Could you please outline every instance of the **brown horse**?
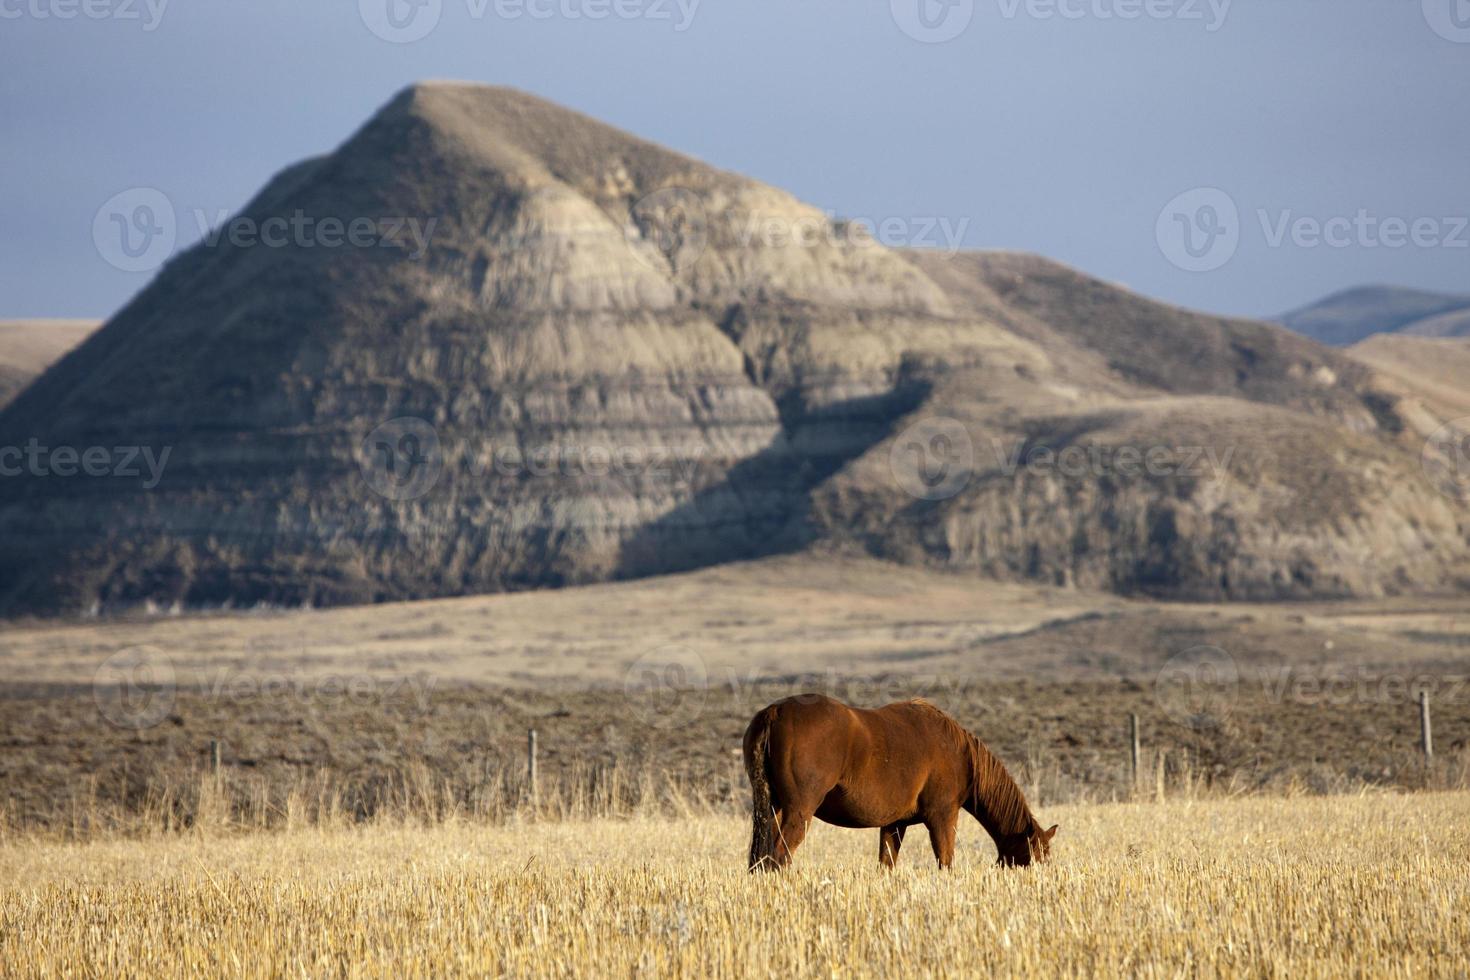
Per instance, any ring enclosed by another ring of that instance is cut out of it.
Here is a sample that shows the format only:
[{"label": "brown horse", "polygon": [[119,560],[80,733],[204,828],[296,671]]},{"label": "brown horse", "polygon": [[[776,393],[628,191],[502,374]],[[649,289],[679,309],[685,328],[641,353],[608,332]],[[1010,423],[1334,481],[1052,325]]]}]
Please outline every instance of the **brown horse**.
[{"label": "brown horse", "polygon": [[778,701],[757,713],[744,734],[744,758],[754,797],[753,830],[749,860],[751,870],[785,867],[802,840],[813,817],[847,828],[880,828],[879,859],[886,868],[895,865],[907,827],[924,823],[940,868],[951,866],[958,814],[962,808],[976,818],[995,841],[1000,865],[1016,866],[1047,858],[1057,826],[1041,830],[1021,791],[1002,763],[975,737],[944,712],[923,700],[904,701],[873,710],[854,708],[824,695],[806,694]]}]

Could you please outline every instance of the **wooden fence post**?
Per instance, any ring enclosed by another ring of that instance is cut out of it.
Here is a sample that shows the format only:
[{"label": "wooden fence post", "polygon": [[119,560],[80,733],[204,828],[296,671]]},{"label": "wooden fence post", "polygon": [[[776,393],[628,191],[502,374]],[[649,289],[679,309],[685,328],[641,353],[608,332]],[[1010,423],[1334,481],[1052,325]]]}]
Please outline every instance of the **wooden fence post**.
[{"label": "wooden fence post", "polygon": [[222,761],[222,743],[218,740],[210,740],[210,749],[211,771],[214,776],[218,777],[221,771]]},{"label": "wooden fence post", "polygon": [[1132,786],[1136,793],[1140,779],[1141,746],[1138,717],[1136,713],[1129,715],[1130,723],[1131,753],[1130,751]]},{"label": "wooden fence post", "polygon": [[1428,689],[1420,690],[1419,698],[1421,733],[1421,746],[1424,757],[1427,762],[1432,760],[1433,754],[1430,707]]},{"label": "wooden fence post", "polygon": [[531,803],[533,811],[536,807],[539,799],[538,786],[537,743],[537,731],[533,728],[528,731],[527,750],[527,764],[528,784]]}]

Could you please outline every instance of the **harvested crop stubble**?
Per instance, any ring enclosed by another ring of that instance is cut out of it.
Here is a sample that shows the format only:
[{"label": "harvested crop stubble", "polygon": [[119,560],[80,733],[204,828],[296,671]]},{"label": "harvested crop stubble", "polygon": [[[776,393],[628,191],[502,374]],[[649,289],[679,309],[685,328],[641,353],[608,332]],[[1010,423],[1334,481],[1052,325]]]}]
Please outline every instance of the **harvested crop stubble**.
[{"label": "harvested crop stubble", "polygon": [[1309,976],[1463,974],[1470,945],[1470,794],[1450,793],[1043,808],[1062,825],[1054,863],[1020,872],[996,869],[989,841],[967,820],[953,873],[936,871],[922,834],[911,835],[895,874],[876,867],[876,834],[815,826],[791,873],[751,876],[743,870],[746,825],[735,818],[491,826],[460,823],[222,836],[199,835],[71,845],[14,840],[0,849],[0,961],[9,975],[137,974],[314,975],[764,975],[1087,974],[1104,973]]}]

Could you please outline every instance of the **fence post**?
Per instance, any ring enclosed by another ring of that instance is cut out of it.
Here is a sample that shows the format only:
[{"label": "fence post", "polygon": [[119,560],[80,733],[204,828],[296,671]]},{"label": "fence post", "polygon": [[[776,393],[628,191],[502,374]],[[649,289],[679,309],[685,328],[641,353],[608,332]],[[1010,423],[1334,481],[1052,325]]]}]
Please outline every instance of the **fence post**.
[{"label": "fence post", "polygon": [[1140,779],[1141,746],[1138,717],[1136,713],[1129,715],[1130,723],[1130,733],[1131,743],[1130,750],[1132,783],[1133,791],[1136,793]]},{"label": "fence post", "polygon": [[211,771],[214,776],[218,777],[221,771],[222,761],[222,743],[218,740],[210,740],[210,749]]},{"label": "fence post", "polygon": [[537,746],[537,731],[533,728],[528,730],[527,751],[527,768],[529,792],[532,808],[535,809],[539,801],[538,784]]},{"label": "fence post", "polygon": [[1421,747],[1426,762],[1432,760],[1433,754],[1429,693],[1427,689],[1420,690],[1419,698],[1421,733]]}]

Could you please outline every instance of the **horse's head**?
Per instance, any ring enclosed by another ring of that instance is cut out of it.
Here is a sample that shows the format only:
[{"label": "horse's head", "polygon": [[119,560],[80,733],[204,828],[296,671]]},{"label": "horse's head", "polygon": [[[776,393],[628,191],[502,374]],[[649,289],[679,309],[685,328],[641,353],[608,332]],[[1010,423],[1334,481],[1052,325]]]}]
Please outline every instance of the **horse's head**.
[{"label": "horse's head", "polygon": [[1026,830],[1015,834],[1001,836],[998,841],[999,856],[997,863],[1006,867],[1028,866],[1034,861],[1041,862],[1049,859],[1050,843],[1059,826],[1055,825],[1043,831],[1033,821]]}]

